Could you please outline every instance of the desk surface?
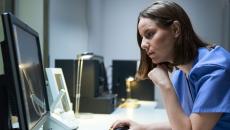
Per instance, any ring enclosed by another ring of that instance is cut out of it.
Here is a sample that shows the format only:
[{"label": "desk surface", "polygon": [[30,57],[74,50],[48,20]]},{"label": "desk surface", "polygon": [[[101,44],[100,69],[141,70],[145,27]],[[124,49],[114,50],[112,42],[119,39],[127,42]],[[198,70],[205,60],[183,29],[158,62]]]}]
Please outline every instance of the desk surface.
[{"label": "desk surface", "polygon": [[111,114],[80,114],[79,121],[79,129],[77,130],[109,130],[110,127],[112,123],[118,119],[122,119],[126,118],[131,119],[140,123],[150,123],[157,122],[168,121],[167,115],[165,110],[156,108],[156,102],[146,101],[137,101],[140,103],[140,107],[135,109],[125,108],[118,108]]}]

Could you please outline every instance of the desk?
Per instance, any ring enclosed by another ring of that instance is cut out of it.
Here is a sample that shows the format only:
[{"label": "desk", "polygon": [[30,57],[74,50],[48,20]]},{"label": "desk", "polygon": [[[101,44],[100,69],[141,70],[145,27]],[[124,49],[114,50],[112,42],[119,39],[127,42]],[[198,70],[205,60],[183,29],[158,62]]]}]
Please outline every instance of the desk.
[{"label": "desk", "polygon": [[112,123],[118,119],[128,118],[140,123],[150,123],[157,122],[168,121],[167,115],[165,110],[156,108],[156,102],[146,101],[139,101],[140,105],[140,107],[136,109],[118,108],[112,113],[110,114],[80,114],[79,123],[79,129],[77,130],[108,130]]}]

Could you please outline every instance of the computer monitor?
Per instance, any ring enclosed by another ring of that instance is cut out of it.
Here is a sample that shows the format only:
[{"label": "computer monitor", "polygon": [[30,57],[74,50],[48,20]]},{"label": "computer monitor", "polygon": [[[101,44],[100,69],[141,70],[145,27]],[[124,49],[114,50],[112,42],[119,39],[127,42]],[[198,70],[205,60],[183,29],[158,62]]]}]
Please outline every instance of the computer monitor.
[{"label": "computer monitor", "polygon": [[1,121],[4,120],[6,126],[1,126],[2,128],[7,129],[12,129],[12,125],[8,125],[11,123],[10,118],[13,115],[18,117],[19,129],[22,130],[36,130],[40,128],[46,120],[49,114],[49,108],[44,75],[42,60],[41,52],[38,33],[10,13],[2,13],[2,20],[4,32],[4,41],[1,42],[2,55],[3,57],[4,73],[1,77],[1,81],[0,83],[1,89],[4,88],[7,92],[5,99],[0,99],[0,101],[4,100],[9,101],[2,105],[2,109],[7,112],[6,116],[2,117]]}]

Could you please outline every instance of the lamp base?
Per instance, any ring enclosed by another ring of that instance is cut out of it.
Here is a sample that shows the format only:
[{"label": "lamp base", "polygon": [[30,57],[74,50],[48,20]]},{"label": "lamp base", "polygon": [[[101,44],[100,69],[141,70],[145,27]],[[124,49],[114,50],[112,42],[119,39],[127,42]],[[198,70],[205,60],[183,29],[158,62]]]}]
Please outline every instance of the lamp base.
[{"label": "lamp base", "polygon": [[119,106],[121,108],[130,108],[135,109],[140,107],[140,105],[137,99],[132,99],[128,98],[124,103]]}]

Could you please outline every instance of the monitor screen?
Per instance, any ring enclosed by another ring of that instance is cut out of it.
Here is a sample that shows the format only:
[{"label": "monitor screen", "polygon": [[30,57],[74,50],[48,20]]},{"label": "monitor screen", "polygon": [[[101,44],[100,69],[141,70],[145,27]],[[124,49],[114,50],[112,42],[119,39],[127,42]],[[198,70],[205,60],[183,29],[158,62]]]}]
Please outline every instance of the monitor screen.
[{"label": "monitor screen", "polygon": [[[23,129],[27,129],[31,130],[41,126],[45,119],[49,109],[48,106],[45,80],[44,75],[42,62],[41,55],[40,45],[39,40],[38,33],[22,22],[11,14],[7,13],[2,14],[3,21],[3,25],[5,38],[5,42],[2,49],[3,53],[3,59],[4,63],[5,75],[7,75],[7,81],[13,80],[13,83],[9,83],[13,87],[9,87],[13,90],[8,92],[15,92],[16,99],[19,119],[19,126]],[[10,96],[14,96],[12,93]]]},{"label": "monitor screen", "polygon": [[39,120],[46,112],[44,91],[43,91],[45,84],[44,84],[42,67],[39,60],[38,53],[37,45],[37,41],[36,37],[30,34],[19,27],[15,25],[13,25],[14,34],[15,38],[17,56],[19,65],[20,74],[20,78],[22,85],[23,89],[25,90],[24,93],[26,105],[27,113],[26,112],[27,117],[27,121],[29,124],[29,129],[31,129]]}]

